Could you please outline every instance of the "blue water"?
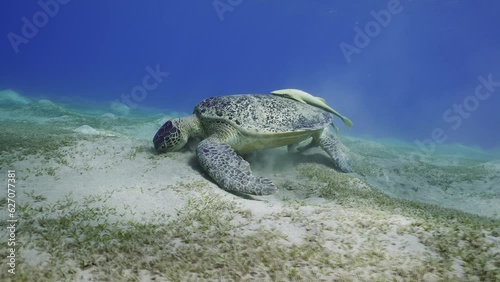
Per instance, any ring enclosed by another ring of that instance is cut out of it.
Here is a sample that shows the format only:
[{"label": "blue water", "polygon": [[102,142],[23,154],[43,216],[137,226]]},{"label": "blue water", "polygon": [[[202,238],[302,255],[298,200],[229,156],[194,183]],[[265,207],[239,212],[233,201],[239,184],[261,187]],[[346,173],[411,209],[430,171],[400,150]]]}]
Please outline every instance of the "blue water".
[{"label": "blue water", "polygon": [[[478,1],[305,1],[186,1],[69,1],[44,0],[37,1],[3,1],[0,5],[0,89],[11,89],[25,96],[45,98],[56,101],[94,104],[121,101],[138,111],[169,111],[190,112],[196,103],[209,96],[243,93],[264,93],[283,88],[298,88],[326,99],[329,104],[355,122],[351,130],[341,128],[343,134],[400,139],[411,142],[457,143],[489,149],[499,147],[500,133],[500,85],[484,87],[484,80],[500,81],[500,38],[498,34],[500,2],[492,0]],[[135,99],[130,94],[143,86],[143,80],[149,73],[148,68],[160,70],[156,80],[148,80],[148,91]],[[356,50],[346,56],[340,45]],[[128,102],[123,99],[124,95],[130,95]],[[474,93],[480,85],[479,97]]]}]

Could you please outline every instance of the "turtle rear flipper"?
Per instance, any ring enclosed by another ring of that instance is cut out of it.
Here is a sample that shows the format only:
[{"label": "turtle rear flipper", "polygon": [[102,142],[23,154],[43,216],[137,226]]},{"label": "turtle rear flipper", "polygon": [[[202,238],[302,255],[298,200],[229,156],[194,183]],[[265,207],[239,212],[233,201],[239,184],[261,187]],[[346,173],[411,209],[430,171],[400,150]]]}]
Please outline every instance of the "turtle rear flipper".
[{"label": "turtle rear flipper", "polygon": [[213,136],[201,141],[197,148],[197,154],[201,167],[224,189],[230,191],[259,195],[270,195],[277,191],[276,187],[269,179],[262,177],[257,177],[253,175],[250,168],[250,164],[241,157],[227,144],[223,143],[217,137]]},{"label": "turtle rear flipper", "polygon": [[352,172],[352,167],[349,158],[346,153],[342,149],[340,140],[329,132],[326,128],[319,137],[314,137],[313,141],[317,138],[319,145],[332,159],[335,167],[343,172]]},{"label": "turtle rear flipper", "polygon": [[300,152],[304,152],[312,148],[320,146],[332,159],[334,164],[335,168],[343,172],[347,173],[352,172],[352,168],[349,157],[347,155],[342,149],[340,140],[329,132],[328,128],[325,128],[324,130],[314,135],[310,143],[296,149]]}]

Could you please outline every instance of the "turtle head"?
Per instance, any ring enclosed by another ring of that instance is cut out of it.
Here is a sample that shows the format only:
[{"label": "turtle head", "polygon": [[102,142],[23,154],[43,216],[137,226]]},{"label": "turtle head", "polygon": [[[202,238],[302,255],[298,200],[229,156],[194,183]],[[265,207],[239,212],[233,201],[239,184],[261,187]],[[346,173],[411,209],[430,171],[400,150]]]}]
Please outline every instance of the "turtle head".
[{"label": "turtle head", "polygon": [[184,147],[188,141],[190,137],[195,137],[200,134],[199,123],[197,118],[192,115],[192,116],[181,118],[176,118],[169,120],[164,124],[160,128],[155,135],[153,139],[153,143],[156,150],[160,152],[168,152],[177,151]]}]

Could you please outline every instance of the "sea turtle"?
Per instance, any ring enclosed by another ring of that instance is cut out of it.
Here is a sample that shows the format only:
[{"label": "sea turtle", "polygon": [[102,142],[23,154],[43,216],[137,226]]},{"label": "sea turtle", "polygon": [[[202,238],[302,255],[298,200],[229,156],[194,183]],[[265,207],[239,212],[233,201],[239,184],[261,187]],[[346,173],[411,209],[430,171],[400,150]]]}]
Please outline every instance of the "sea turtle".
[{"label": "sea turtle", "polygon": [[324,99],[320,97],[316,97],[302,90],[296,89],[283,89],[279,90],[271,91],[271,94],[288,98],[293,99],[302,103],[306,103],[323,109],[339,117],[349,129],[352,125],[352,121],[348,118],[342,115],[328,105]]},{"label": "sea turtle", "polygon": [[349,159],[342,149],[340,141],[334,136],[329,133],[328,127],[332,120],[332,116],[327,112],[319,108],[292,100],[266,94],[242,94],[207,98],[196,105],[192,115],[167,121],[157,132],[153,139],[155,149],[160,152],[167,152],[176,151],[185,146],[189,138],[195,137],[204,139],[197,146],[196,153],[202,168],[225,190],[258,195],[268,195],[274,193],[278,188],[267,178],[254,176],[250,168],[250,164],[239,155],[262,149],[288,145],[289,150],[293,150],[299,142],[312,138],[311,142],[298,150],[302,151],[314,147],[321,146],[333,160],[333,165],[342,172],[352,172]]}]

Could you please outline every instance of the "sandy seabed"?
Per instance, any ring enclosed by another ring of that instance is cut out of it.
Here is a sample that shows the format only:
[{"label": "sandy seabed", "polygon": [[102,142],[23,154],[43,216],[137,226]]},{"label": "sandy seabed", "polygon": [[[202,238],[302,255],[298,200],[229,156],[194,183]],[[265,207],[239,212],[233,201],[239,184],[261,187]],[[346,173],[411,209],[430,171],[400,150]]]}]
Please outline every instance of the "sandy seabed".
[{"label": "sandy seabed", "polygon": [[[257,153],[250,165],[256,175],[270,177],[280,190],[272,196],[253,196],[232,194],[220,189],[200,167],[192,150],[166,154],[154,153],[151,140],[156,130],[171,116],[121,116],[101,111],[77,111],[46,100],[32,101],[11,94],[0,100],[0,122],[2,129],[0,140],[0,179],[7,184],[7,170],[15,170],[15,262],[15,274],[8,273],[10,222],[2,219],[0,281],[376,281],[500,281],[500,160],[488,153],[480,152],[490,158],[470,158],[478,149],[458,147],[454,154],[428,156],[418,160],[410,160],[407,156],[414,148],[403,143],[388,143],[345,136],[341,137],[352,158],[355,173],[343,174],[333,170],[326,154],[316,148],[303,154],[289,154],[284,147]],[[7,207],[9,194],[5,191],[0,194],[2,206]],[[0,211],[1,219],[10,218],[6,207]]]}]

